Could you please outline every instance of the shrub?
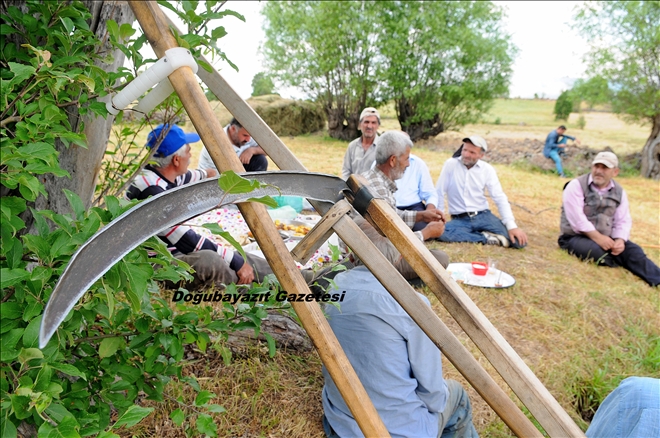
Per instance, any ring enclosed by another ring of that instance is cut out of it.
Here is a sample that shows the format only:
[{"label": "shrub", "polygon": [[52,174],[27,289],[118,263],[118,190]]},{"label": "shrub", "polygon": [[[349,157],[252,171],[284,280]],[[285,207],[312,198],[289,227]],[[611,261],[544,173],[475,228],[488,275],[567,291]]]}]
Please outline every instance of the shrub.
[{"label": "shrub", "polygon": [[561,93],[556,102],[554,108],[555,120],[567,120],[573,108],[573,100],[570,91],[566,90]]}]

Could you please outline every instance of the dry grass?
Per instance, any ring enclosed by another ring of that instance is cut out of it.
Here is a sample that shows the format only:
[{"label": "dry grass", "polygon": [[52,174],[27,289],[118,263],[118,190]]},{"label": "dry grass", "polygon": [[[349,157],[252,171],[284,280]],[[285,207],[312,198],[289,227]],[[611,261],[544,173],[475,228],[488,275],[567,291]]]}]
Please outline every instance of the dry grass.
[{"label": "dry grass", "polygon": [[[576,394],[599,379],[611,383],[633,374],[660,375],[660,364],[652,362],[660,353],[660,298],[657,291],[623,269],[609,269],[582,262],[560,250],[556,244],[563,181],[552,175],[530,172],[511,166],[495,165],[505,191],[512,203],[518,225],[526,231],[530,239],[529,247],[520,251],[469,244],[431,244],[444,249],[455,262],[495,258],[500,268],[514,276],[518,282],[510,289],[494,290],[466,286],[465,291],[491,321],[561,404],[582,427],[587,426],[574,407]],[[322,436],[320,393],[323,383],[317,353],[301,355],[278,351],[274,359],[269,359],[258,347],[236,358],[229,367],[213,355],[186,367],[186,372],[197,376],[203,388],[218,394],[214,402],[224,406],[228,412],[214,416],[221,436],[275,436],[298,437]],[[651,259],[660,263],[660,184],[641,178],[620,178],[620,182],[628,193],[634,225],[631,239],[642,245]],[[317,135],[282,139],[309,170],[339,175],[346,144]],[[134,436],[174,437],[183,435],[182,430],[173,426],[168,416],[177,406],[173,403],[157,405],[157,411],[130,433]],[[491,437],[512,436],[508,429],[473,389],[469,387],[476,426],[481,435]],[[593,135],[596,142],[619,138],[625,140],[618,152],[623,152],[632,139],[639,139],[644,128],[614,125],[613,116],[594,112],[595,119],[587,118],[586,139],[591,124],[600,119],[605,126]],[[466,127],[464,132],[503,136],[543,138],[556,123],[541,126],[481,125]],[[435,311],[503,386],[502,380],[431,293],[425,291]],[[413,152],[426,160],[435,181],[448,154],[426,149],[433,141],[417,144]],[[443,373],[468,385],[451,365],[445,360]],[[182,394],[191,403],[192,394],[175,385],[169,395],[175,398]],[[391,119],[384,119],[383,127],[391,129],[398,128]]]}]

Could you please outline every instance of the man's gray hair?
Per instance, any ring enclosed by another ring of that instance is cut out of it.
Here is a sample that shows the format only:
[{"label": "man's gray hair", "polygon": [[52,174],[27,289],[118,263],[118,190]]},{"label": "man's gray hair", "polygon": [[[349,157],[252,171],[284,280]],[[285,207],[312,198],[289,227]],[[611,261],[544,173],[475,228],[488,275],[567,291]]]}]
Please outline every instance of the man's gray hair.
[{"label": "man's gray hair", "polygon": [[183,156],[186,151],[186,144],[180,147],[177,151],[165,157],[153,156],[150,160],[156,162],[157,167],[164,168],[171,164],[172,160],[174,156]]},{"label": "man's gray hair", "polygon": [[376,164],[381,165],[387,162],[390,157],[394,156],[398,157],[402,155],[406,152],[407,147],[413,148],[413,143],[409,137],[405,133],[398,131],[389,131],[386,132],[378,138],[376,146]]}]

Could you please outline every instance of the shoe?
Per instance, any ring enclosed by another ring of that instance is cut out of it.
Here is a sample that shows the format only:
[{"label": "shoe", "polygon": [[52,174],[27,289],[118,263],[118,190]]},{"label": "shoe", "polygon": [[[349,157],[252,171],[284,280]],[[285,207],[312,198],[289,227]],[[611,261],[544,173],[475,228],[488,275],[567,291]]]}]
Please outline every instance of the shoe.
[{"label": "shoe", "polygon": [[510,246],[509,240],[505,236],[485,231],[481,233],[486,237],[487,240],[486,245],[495,245],[502,246],[506,248]]},{"label": "shoe", "polygon": [[562,178],[567,178],[567,176],[566,175],[562,173],[563,174],[559,174],[559,177]]}]

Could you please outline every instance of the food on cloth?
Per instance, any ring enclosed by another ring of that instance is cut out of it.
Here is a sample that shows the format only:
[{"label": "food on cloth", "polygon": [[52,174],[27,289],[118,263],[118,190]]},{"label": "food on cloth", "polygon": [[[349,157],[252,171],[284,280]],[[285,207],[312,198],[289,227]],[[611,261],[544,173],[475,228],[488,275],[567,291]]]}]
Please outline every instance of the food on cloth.
[{"label": "food on cloth", "polygon": [[301,237],[306,235],[310,231],[312,227],[302,224],[289,223],[289,224],[283,222],[279,220],[274,221],[277,229],[285,231],[289,231],[293,233],[293,236]]}]

